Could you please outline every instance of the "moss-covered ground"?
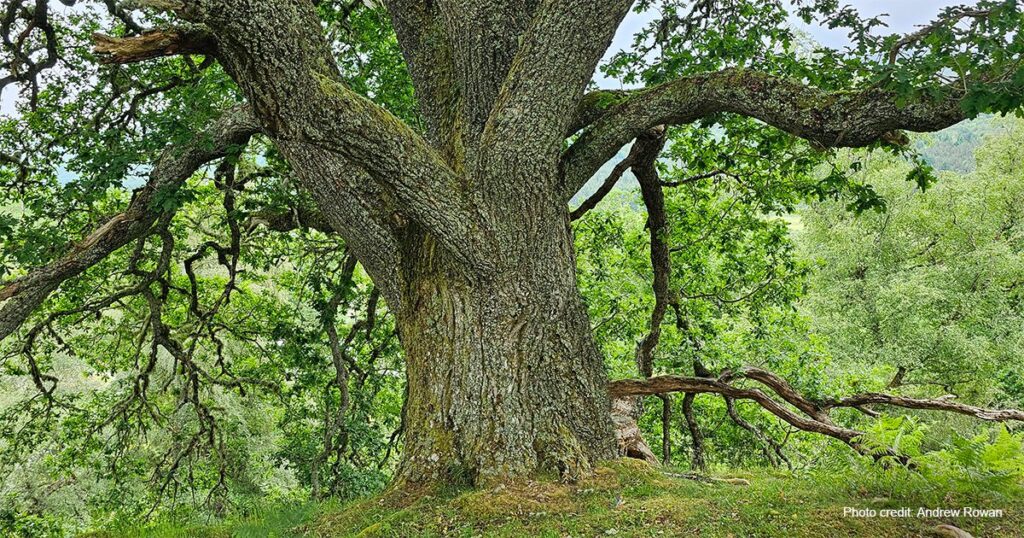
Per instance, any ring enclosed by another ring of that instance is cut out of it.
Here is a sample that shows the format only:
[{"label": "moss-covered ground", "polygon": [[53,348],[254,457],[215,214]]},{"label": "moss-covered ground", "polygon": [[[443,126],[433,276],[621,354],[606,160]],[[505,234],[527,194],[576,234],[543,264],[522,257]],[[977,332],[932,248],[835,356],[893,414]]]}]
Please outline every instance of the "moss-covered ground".
[{"label": "moss-covered ground", "polygon": [[[632,459],[603,464],[591,479],[573,485],[552,480],[538,480],[484,489],[457,489],[429,492],[395,492],[341,506],[281,506],[248,519],[209,526],[186,526],[166,524],[94,534],[96,538],[126,535],[157,537],[169,536],[208,537],[234,536],[399,537],[635,537],[659,536],[746,537],[876,537],[951,536],[936,530],[936,526],[950,523],[979,537],[1024,537],[1024,499],[985,498],[984,494],[968,499],[958,494],[916,495],[894,483],[888,496],[875,483],[869,488],[846,476],[835,479],[768,472],[729,473],[729,477],[746,479],[750,485],[719,482],[706,483],[672,476]],[[968,506],[1003,510],[1003,517],[917,517],[916,512],[919,507],[959,509]],[[877,510],[911,508],[912,517],[845,517],[844,507]]]}]

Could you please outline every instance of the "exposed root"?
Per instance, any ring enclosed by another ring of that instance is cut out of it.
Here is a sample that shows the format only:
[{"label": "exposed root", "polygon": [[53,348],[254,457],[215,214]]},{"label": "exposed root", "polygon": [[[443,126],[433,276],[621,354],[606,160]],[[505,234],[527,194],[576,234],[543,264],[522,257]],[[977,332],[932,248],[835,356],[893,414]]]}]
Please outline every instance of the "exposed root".
[{"label": "exposed root", "polygon": [[615,430],[618,455],[631,458],[642,460],[652,465],[658,465],[658,459],[644,439],[634,416],[635,398],[620,398],[612,400],[611,415]]},{"label": "exposed root", "polygon": [[666,476],[690,480],[706,483],[719,483],[740,486],[749,486],[751,481],[741,478],[721,478],[708,476],[695,473],[676,473],[662,472]]}]

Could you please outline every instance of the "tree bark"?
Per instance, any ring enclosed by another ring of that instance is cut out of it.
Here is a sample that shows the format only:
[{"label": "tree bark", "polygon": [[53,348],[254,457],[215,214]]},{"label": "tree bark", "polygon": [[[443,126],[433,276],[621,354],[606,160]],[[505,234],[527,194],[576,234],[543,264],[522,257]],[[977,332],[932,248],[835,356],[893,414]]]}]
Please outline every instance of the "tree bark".
[{"label": "tree bark", "polygon": [[666,465],[670,464],[672,459],[671,444],[672,399],[670,395],[666,394],[660,394],[658,395],[662,402],[662,463]]},{"label": "tree bark", "polygon": [[704,443],[703,434],[696,420],[693,410],[693,403],[695,399],[695,393],[689,392],[685,394],[682,406],[684,421],[691,439],[692,444],[691,467],[696,471],[701,472],[705,470],[707,466],[704,451]]},{"label": "tree bark", "polygon": [[571,236],[564,207],[557,213],[550,209],[541,213],[560,214],[563,222],[539,227],[544,233],[522,246],[517,266],[490,279],[465,278],[428,236],[408,244],[404,256],[415,261],[406,270],[410,282],[397,316],[399,331],[406,357],[409,387],[404,458],[399,471],[400,482],[448,481],[486,483],[553,469],[569,480],[586,475],[594,462],[616,456],[603,365],[591,336],[586,311],[576,287]]}]

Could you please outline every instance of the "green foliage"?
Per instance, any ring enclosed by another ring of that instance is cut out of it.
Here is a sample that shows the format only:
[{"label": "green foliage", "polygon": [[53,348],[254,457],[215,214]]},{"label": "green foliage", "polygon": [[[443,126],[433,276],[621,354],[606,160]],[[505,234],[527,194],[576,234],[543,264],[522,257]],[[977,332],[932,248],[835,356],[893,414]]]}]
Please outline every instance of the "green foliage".
[{"label": "green foliage", "polygon": [[[148,359],[149,348],[138,345],[151,313],[142,297],[131,297],[94,315],[73,315],[55,319],[52,327],[65,335],[59,342],[41,338],[35,351],[43,368],[75,373],[62,377],[56,402],[39,398],[20,360],[5,360],[2,456],[7,492],[20,492],[2,503],[15,520],[9,527],[50,525],[58,536],[87,524],[100,527],[126,521],[136,525],[140,517],[165,518],[191,512],[216,516],[244,513],[253,505],[291,496],[308,496],[315,460],[321,460],[318,475],[322,493],[347,498],[378,491],[388,479],[395,454],[393,432],[398,426],[405,380],[390,374],[401,367],[391,319],[382,305],[372,330],[352,328],[366,313],[372,286],[360,269],[346,285],[341,273],[344,244],[316,232],[272,233],[260,229],[245,237],[231,297],[210,319],[217,340],[203,342],[194,337],[205,321],[194,315],[189,289],[194,289],[200,309],[217,303],[227,282],[227,273],[214,256],[196,259],[194,282],[185,274],[185,263],[195,249],[211,241],[229,245],[227,230],[205,224],[247,218],[245,207],[265,208],[260,199],[295,199],[271,178],[250,180],[249,189],[237,195],[242,215],[228,213],[221,204],[222,192],[198,178],[165,199],[177,216],[168,233],[184,249],[174,253],[166,278],[173,290],[165,297],[162,316],[171,337],[195,342],[194,362],[216,381],[200,389],[200,401],[216,417],[214,443],[187,444],[203,425],[193,403],[181,403],[180,366],[170,355],[158,354],[146,381],[151,389],[142,406],[125,407],[140,381],[132,372]],[[73,310],[101,294],[114,293],[131,284],[129,257],[140,253],[139,267],[155,268],[162,244],[158,241],[111,255],[53,298],[46,312]],[[325,418],[337,412],[340,395],[333,383],[336,374],[322,327],[328,313],[343,338],[353,332],[345,350],[350,361],[352,401],[345,418],[345,450],[324,455]],[[240,176],[260,166],[249,154],[239,165]],[[335,294],[342,298],[338,313],[328,312],[327,304]],[[26,495],[37,502],[19,502]]]},{"label": "green foliage", "polygon": [[859,440],[873,457],[880,457],[884,465],[895,465],[899,463],[886,454],[899,454],[913,459],[922,456],[921,447],[927,427],[912,418],[882,416],[871,424],[865,433]]},{"label": "green foliage", "polygon": [[1019,496],[1024,490],[1024,434],[1012,434],[1004,426],[989,434],[983,433],[970,438],[955,436],[951,449],[933,452],[924,466],[924,473],[931,481],[939,484],[952,482],[958,489],[974,488],[978,490],[1004,494],[1008,497]]},{"label": "green foliage", "polygon": [[801,304],[816,331],[825,336],[836,362],[851,371],[884,365],[890,369],[890,379],[902,371],[894,386],[919,387],[920,394],[936,396],[951,392],[993,405],[1019,406],[1018,393],[1003,391],[1001,379],[1012,379],[1022,366],[1019,350],[1024,337],[1020,296],[1015,290],[1024,273],[1020,220],[1021,180],[1014,164],[1020,157],[1021,128],[1018,122],[1013,130],[988,142],[979,151],[978,171],[964,177],[947,173],[926,193],[901,179],[908,165],[875,157],[863,161],[862,180],[875,186],[887,201],[887,212],[850,215],[840,203],[820,202],[800,213],[803,230],[798,238],[806,258],[816,259],[819,266],[809,286],[812,291]]},{"label": "green foliage", "polygon": [[[479,533],[500,524],[499,536],[702,531],[706,535],[818,536],[836,532],[836,502],[863,503],[876,494],[929,504],[945,498],[1013,501],[1022,486],[1022,435],[919,414],[868,420],[857,413],[837,414],[838,423],[867,430],[863,441],[877,452],[896,450],[916,463],[912,469],[851,456],[848,447],[795,431],[748,402],[736,403],[741,417],[784,446],[804,476],[782,478],[757,470],[750,490],[673,480],[626,462],[606,465],[590,487],[538,483],[512,491],[441,492],[405,507],[364,500],[339,513],[304,502],[313,495],[353,500],[380,492],[390,479],[400,444],[405,375],[393,320],[361,268],[347,273],[344,243],[308,228],[299,210],[312,205],[275,148],[259,138],[227,159],[233,171],[201,170],[184,187],[157,190],[151,206],[164,214],[153,235],[132,243],[63,285],[17,335],[0,346],[0,534],[17,536],[62,536],[87,528],[101,536],[282,535],[317,516],[314,528],[382,535]],[[973,123],[910,148],[880,147],[889,151],[838,153],[814,147],[747,117],[724,115],[672,129],[659,171],[666,186],[673,300],[655,356],[655,372],[691,375],[695,359],[713,371],[744,364],[769,367],[811,398],[887,388],[918,397],[954,393],[969,403],[998,406],[1023,405],[1024,233],[1024,131],[1019,122],[986,118],[1007,132],[983,145],[970,175],[938,174],[932,169],[965,171],[960,153],[989,133]],[[5,283],[56,259],[128,203],[166,146],[187,140],[240,97],[224,70],[203,58],[166,58],[140,65],[100,66],[91,52],[91,33],[124,34],[124,24],[71,10],[55,18],[65,52],[60,72],[48,74],[34,99],[23,94],[16,115],[0,118],[0,149],[19,158],[0,161],[0,277]],[[654,84],[729,67],[749,67],[832,91],[887,90],[907,106],[964,91],[967,114],[1018,112],[1024,96],[1020,2],[981,0],[986,18],[960,20],[961,7],[944,8],[938,25],[911,44],[881,33],[883,19],[862,16],[834,0],[697,2],[640,0],[635,9],[659,14],[602,72],[629,84]],[[579,283],[612,377],[636,377],[634,356],[653,307],[648,231],[637,193],[622,188],[575,225]],[[316,5],[345,83],[421,131],[412,84],[386,10],[361,3],[324,1]],[[751,433],[728,420],[722,398],[701,395],[695,405],[713,468],[765,466]],[[819,46],[791,28],[791,17],[850,32],[851,48],[838,50]],[[690,437],[678,416],[668,431],[676,464],[685,464]],[[158,320],[189,355],[187,362],[152,345]],[[886,530],[853,520],[838,520],[848,533],[921,532],[921,521]],[[340,386],[326,329],[330,325],[345,339],[341,359],[350,375]],[[660,406],[647,404],[639,424],[651,442],[661,436]],[[29,373],[36,367],[59,378],[52,399],[40,394]],[[598,108],[614,107],[623,95],[609,91],[598,96]],[[146,26],[166,24],[163,14],[135,12]],[[162,300],[156,315],[143,291]]]},{"label": "green foliage", "polygon": [[15,511],[9,508],[0,511],[0,533],[11,538],[42,538],[59,537],[64,535],[63,526],[57,517]]},{"label": "green foliage", "polygon": [[993,506],[1000,507],[1024,494],[1024,435],[1012,433],[1000,425],[967,438],[955,433],[950,442],[941,448],[930,449],[925,446],[927,426],[918,421],[901,417],[885,417],[872,425],[861,441],[879,455],[895,449],[911,457],[909,466],[897,464],[890,456],[875,457],[869,456],[857,457],[836,467],[827,467],[814,472],[822,482],[834,481],[837,473],[849,478],[845,486],[851,491],[858,491],[864,494],[888,497],[915,496],[934,506],[952,503],[970,503],[983,496]]}]

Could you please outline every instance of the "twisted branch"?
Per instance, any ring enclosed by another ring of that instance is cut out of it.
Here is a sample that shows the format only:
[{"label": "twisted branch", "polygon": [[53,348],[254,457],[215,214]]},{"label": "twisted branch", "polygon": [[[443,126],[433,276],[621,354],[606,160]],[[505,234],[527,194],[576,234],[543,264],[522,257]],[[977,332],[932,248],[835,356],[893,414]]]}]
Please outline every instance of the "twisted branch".
[{"label": "twisted branch", "polygon": [[[845,398],[817,401],[803,396],[785,380],[775,374],[756,367],[744,367],[726,371],[719,378],[665,375],[642,379],[626,379],[609,382],[609,393],[614,398],[682,392],[689,394],[715,393],[732,400],[752,400],[782,420],[802,430],[825,435],[842,441],[864,455],[871,452],[858,441],[863,432],[835,424],[830,418],[830,410],[838,408],[850,408],[864,411],[868,405],[888,405],[896,407],[951,412],[993,422],[1024,421],[1024,411],[1013,409],[991,409],[973,406],[951,401],[951,396],[932,399],[921,399],[875,393],[860,394]],[[771,390],[777,399],[756,388],[741,388],[732,383],[743,379],[757,382]],[[798,409],[800,413],[793,411],[789,406]]]}]

